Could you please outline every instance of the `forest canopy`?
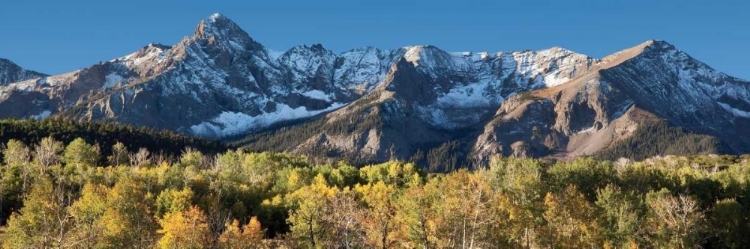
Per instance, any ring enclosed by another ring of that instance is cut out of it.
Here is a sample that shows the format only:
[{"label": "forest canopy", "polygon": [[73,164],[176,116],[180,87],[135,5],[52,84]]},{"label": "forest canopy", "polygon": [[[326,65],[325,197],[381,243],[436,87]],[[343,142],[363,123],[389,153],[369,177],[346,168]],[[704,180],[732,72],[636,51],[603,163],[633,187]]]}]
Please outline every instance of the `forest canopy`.
[{"label": "forest canopy", "polygon": [[649,247],[670,248],[719,247],[736,248],[750,243],[747,236],[750,213],[750,163],[747,157],[728,156],[656,157],[637,162],[627,160],[607,161],[585,158],[569,162],[546,163],[538,160],[495,157],[491,162],[472,171],[462,170],[438,174],[427,174],[413,163],[394,161],[357,168],[342,161],[334,164],[312,164],[306,158],[282,153],[253,153],[231,150],[215,155],[195,149],[185,149],[173,160],[158,160],[146,149],[133,150],[120,143],[113,145],[106,160],[97,146],[81,138],[65,143],[47,136],[34,144],[10,139],[3,151],[4,161],[0,166],[0,222],[4,227],[0,236],[4,248],[76,247],[251,248],[445,248],[471,247],[492,248],[600,248]]},{"label": "forest canopy", "polygon": [[[144,127],[139,127],[109,122],[82,122],[61,118],[51,118],[42,120],[26,119],[21,120],[15,119],[0,119],[0,141],[6,142],[12,139],[20,141],[28,145],[39,143],[43,138],[51,137],[66,144],[77,138],[82,138],[88,143],[98,146],[103,155],[110,155],[112,146],[119,142],[126,146],[128,150],[138,150],[145,147],[151,154],[158,154],[164,157],[179,157],[183,150],[187,147],[198,149],[204,153],[214,154],[223,152],[230,148],[222,142],[202,139],[179,134],[165,130],[159,131]],[[102,160],[101,164],[106,164]]]}]

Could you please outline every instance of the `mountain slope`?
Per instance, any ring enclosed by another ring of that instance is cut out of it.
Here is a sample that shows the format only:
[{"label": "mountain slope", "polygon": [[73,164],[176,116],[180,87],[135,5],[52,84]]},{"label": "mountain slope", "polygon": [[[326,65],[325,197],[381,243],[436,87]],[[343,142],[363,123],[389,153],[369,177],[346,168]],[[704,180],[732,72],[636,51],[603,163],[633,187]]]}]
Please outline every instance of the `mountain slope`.
[{"label": "mountain slope", "polygon": [[41,73],[24,69],[11,61],[6,59],[0,58],[0,85],[6,85],[10,83],[26,80],[34,78],[43,77],[47,75]]},{"label": "mountain slope", "polygon": [[[689,134],[701,135],[721,146],[714,149],[735,153],[750,153],[750,139],[742,127],[750,126],[750,83],[722,74],[663,41],[650,41],[599,60],[558,47],[545,50],[489,53],[450,53],[433,46],[411,46],[388,50],[366,47],[338,53],[325,49],[321,44],[296,46],[282,53],[266,48],[224,15],[214,14],[199,23],[193,33],[174,45],[150,44],[131,54],[72,72],[0,85],[0,117],[41,118],[52,115],[86,121],[104,120],[171,130],[186,134],[227,139],[251,135],[237,142],[251,149],[284,150],[322,157],[343,157],[365,163],[395,158],[416,160],[435,167],[451,168],[485,161],[493,154],[569,159],[583,155],[592,155],[616,146],[634,135],[642,127],[664,124]],[[441,166],[441,155],[451,155],[449,166]]]},{"label": "mountain slope", "polygon": [[[460,74],[471,70],[441,70],[429,65],[421,67],[405,58],[395,64],[380,87],[353,104],[319,118],[314,129],[300,125],[279,131],[250,136],[246,141],[251,149],[258,148],[259,138],[270,140],[278,136],[290,138],[289,134],[301,136],[282,149],[313,155],[343,154],[363,160],[381,161],[389,158],[416,159],[437,155],[448,147],[455,154],[462,154],[463,165],[484,162],[493,154],[569,159],[584,155],[594,155],[603,150],[616,147],[635,134],[648,138],[638,129],[666,124],[683,128],[679,132],[707,134],[697,142],[711,144],[691,151],[697,153],[719,152],[746,153],[750,151],[750,137],[741,130],[749,120],[745,115],[750,84],[722,74],[662,41],[649,41],[643,44],[602,59],[583,59],[564,62],[573,73],[560,85],[549,75],[560,75],[554,70],[540,70],[549,73],[524,78],[520,65],[493,71],[507,73],[469,91],[450,105],[438,101],[473,83],[455,83],[467,78],[476,79],[476,74]],[[654,154],[681,151],[673,148],[648,152]],[[500,86],[487,96],[481,96],[494,85]],[[557,65],[561,59],[552,59],[550,65]],[[482,95],[471,103],[473,93]],[[347,123],[348,129],[340,129],[340,123]],[[438,79],[455,77],[447,83]],[[439,59],[455,62],[456,57]],[[564,53],[556,58],[569,58]],[[441,77],[435,72],[448,72]],[[654,141],[638,141],[647,145]],[[424,165],[433,165],[425,159]]]},{"label": "mountain slope", "polygon": [[174,46],[151,44],[132,54],[90,67],[64,74],[20,82],[3,87],[2,102],[0,108],[10,110],[15,103],[32,102],[36,104],[27,108],[1,113],[6,117],[29,117],[50,113],[82,120],[108,120],[157,128],[164,128],[195,135],[214,137],[232,135],[267,126],[275,122],[306,117],[337,108],[359,97],[379,82],[390,52],[370,48],[357,50],[337,55],[319,45],[295,47],[281,54],[266,49],[226,17],[216,14],[200,22],[192,36],[187,37]]},{"label": "mountain slope", "polygon": [[[504,103],[494,120],[487,124],[472,148],[473,160],[480,160],[493,153],[502,153],[507,155],[552,156],[563,158],[571,158],[582,155],[592,155],[604,149],[615,146],[621,141],[631,136],[641,127],[648,127],[663,122],[683,128],[687,131],[716,137],[728,147],[719,149],[735,153],[746,153],[750,151],[750,136],[741,130],[749,124],[749,118],[740,114],[748,105],[750,84],[717,72],[709,67],[663,41],[650,41],[604,59],[597,69],[563,85],[533,92],[531,99],[517,99]],[[646,146],[655,141],[638,141]]]}]

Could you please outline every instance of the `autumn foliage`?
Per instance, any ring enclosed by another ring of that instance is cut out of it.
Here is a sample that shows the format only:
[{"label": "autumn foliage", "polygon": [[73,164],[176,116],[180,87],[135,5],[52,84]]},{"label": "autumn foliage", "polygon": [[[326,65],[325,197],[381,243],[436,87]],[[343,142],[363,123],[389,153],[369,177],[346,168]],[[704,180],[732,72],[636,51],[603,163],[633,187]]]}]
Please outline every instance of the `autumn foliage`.
[{"label": "autumn foliage", "polygon": [[569,162],[547,163],[532,159],[496,158],[487,165],[470,171],[465,169],[443,174],[428,174],[411,163],[395,161],[358,168],[345,163],[313,165],[304,158],[285,154],[230,151],[215,156],[193,149],[184,149],[180,158],[156,160],[147,150],[127,150],[128,146],[118,145],[106,161],[112,165],[101,165],[101,145],[89,144],[79,138],[65,145],[51,137],[30,145],[14,140],[7,142],[3,152],[5,161],[0,167],[0,221],[5,228],[0,236],[4,248],[393,248],[693,248],[697,247],[740,248],[750,243],[747,236],[750,214],[750,163],[746,157],[712,156],[651,158],[641,162],[620,161],[612,162],[584,158]]}]

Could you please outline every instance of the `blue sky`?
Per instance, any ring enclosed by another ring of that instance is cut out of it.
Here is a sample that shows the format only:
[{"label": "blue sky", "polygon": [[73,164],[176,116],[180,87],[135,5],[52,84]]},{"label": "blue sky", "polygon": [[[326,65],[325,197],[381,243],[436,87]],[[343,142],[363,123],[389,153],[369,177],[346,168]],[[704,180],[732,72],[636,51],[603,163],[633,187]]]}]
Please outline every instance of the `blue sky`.
[{"label": "blue sky", "polygon": [[389,49],[408,45],[429,44],[450,51],[485,51],[492,52],[531,49],[535,50],[559,46],[592,56],[599,57],[636,45],[650,39],[663,39],[719,70],[744,79],[750,79],[750,23],[749,4],[742,1],[678,1],[606,0],[535,1],[507,0],[488,1],[388,0],[367,1],[349,0],[199,1],[191,0],[179,1],[137,0],[119,1],[59,0],[4,1],[0,13],[0,57],[9,59],[27,68],[53,74],[69,71],[128,54],[151,42],[157,42],[172,45],[191,33],[199,21],[216,12],[222,13],[235,21],[255,39],[271,49],[284,50],[296,45],[321,43],[327,48],[337,52],[368,45]]}]

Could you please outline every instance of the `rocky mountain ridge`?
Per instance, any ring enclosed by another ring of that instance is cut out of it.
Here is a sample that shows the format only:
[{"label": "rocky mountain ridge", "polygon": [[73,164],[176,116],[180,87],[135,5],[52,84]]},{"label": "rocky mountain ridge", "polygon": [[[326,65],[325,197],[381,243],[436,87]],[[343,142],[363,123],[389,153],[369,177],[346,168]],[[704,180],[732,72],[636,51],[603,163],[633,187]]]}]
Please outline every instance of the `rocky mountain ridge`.
[{"label": "rocky mountain ridge", "polygon": [[[440,148],[449,148],[471,162],[483,161],[493,154],[566,158],[595,154],[630,136],[645,122],[663,122],[720,139],[732,153],[750,152],[750,139],[741,128],[750,125],[750,83],[719,72],[663,41],[650,41],[599,60],[561,48],[532,51],[485,53],[450,53],[433,46],[411,46],[388,50],[366,47],[337,54],[319,44],[296,46],[284,52],[273,51],[260,44],[227,17],[215,14],[198,23],[194,33],[173,46],[150,44],[132,54],[61,75],[47,76],[0,65],[0,77],[5,71],[19,75],[0,85],[0,117],[41,118],[53,115],[82,120],[105,120],[172,130],[193,135],[217,138],[230,137],[260,131],[267,138],[295,135],[292,144],[269,149],[356,157],[376,161],[395,157],[405,159]],[[295,127],[281,125],[289,120],[303,123]],[[251,135],[246,143],[260,143],[255,138]],[[284,132],[269,128],[280,125]]]},{"label": "rocky mountain ridge", "polygon": [[[405,58],[395,63],[381,85],[369,94],[349,105],[319,119],[324,123],[305,133],[282,149],[313,155],[325,150],[327,155],[360,158],[365,161],[380,161],[392,158],[413,159],[415,155],[444,153],[459,155],[465,165],[484,162],[495,154],[569,159],[585,155],[595,155],[632,136],[641,128],[664,123],[687,130],[683,137],[689,137],[702,146],[684,145],[692,153],[716,152],[731,153],[747,153],[750,149],[750,139],[742,127],[749,127],[747,112],[750,99],[750,83],[716,71],[664,41],[648,41],[637,46],[601,59],[576,56],[559,66],[558,60],[571,56],[553,57],[539,74],[529,77],[523,74],[524,63],[513,64],[502,60],[502,54],[483,63],[499,65],[495,80],[481,81],[461,75],[468,67],[454,66],[448,68],[463,68],[448,73],[455,78],[448,80],[434,73],[448,70]],[[308,129],[304,125],[300,128],[289,128],[260,135],[252,135],[245,141],[254,149],[258,143],[277,137],[289,138],[288,133]],[[456,93],[465,94],[448,102],[440,101]],[[471,56],[466,54],[440,60],[456,63],[456,58]],[[454,86],[449,90],[440,90],[443,85]],[[560,74],[567,77],[559,83]],[[645,145],[657,141],[641,141]],[[503,62],[512,66],[503,69]],[[543,50],[536,55],[550,53]],[[424,163],[438,165],[445,162]],[[546,64],[534,63],[532,67]],[[464,92],[456,89],[472,89]]]}]

